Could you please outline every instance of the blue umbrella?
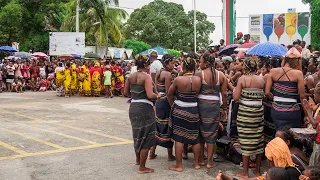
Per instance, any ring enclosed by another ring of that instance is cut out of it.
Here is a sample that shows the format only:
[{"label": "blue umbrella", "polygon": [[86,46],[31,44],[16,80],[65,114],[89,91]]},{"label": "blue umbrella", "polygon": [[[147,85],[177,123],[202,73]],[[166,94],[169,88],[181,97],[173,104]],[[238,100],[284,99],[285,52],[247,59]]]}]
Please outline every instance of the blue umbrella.
[{"label": "blue umbrella", "polygon": [[142,52],[139,54],[150,54],[148,53],[152,50],[156,50],[158,53],[158,55],[164,55],[168,53],[166,49],[159,46],[152,48]]},{"label": "blue umbrella", "polygon": [[76,59],[80,59],[82,57],[80,55],[76,54],[72,54],[74,53],[70,54]]},{"label": "blue umbrella", "polygon": [[229,45],[222,49],[219,54],[220,56],[223,55],[229,56],[233,54],[235,54],[235,49],[241,45],[239,44],[233,44]]},{"label": "blue umbrella", "polygon": [[265,42],[267,43],[258,44],[247,50],[246,54],[250,55],[267,56],[284,56],[287,52],[288,50],[284,47],[281,45],[269,42]]},{"label": "blue umbrella", "polygon": [[13,52],[17,52],[17,50],[16,50],[10,46],[0,46],[0,51]]}]

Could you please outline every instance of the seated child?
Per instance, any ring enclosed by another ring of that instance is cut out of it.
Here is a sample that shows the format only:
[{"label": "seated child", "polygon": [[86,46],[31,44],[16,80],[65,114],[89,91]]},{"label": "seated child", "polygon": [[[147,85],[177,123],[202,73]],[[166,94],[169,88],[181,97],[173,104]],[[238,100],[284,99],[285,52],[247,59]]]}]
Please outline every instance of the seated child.
[{"label": "seated child", "polygon": [[20,79],[21,78],[16,78],[14,82],[12,84],[13,90],[18,93],[22,93],[22,83]]},{"label": "seated child", "polygon": [[39,91],[41,92],[45,92],[47,89],[47,82],[44,75],[43,77],[42,75],[40,82],[40,87]]},{"label": "seated child", "polygon": [[115,85],[115,90],[119,96],[120,93],[122,97],[123,95],[124,97],[124,85],[122,81],[121,82],[119,78],[118,77]]}]

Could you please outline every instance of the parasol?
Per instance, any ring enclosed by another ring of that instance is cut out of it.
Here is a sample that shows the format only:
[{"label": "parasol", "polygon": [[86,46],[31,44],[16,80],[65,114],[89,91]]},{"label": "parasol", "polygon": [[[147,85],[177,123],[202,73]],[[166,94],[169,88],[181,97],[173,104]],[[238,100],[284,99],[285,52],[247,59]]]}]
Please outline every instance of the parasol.
[{"label": "parasol", "polygon": [[71,53],[72,56],[76,59],[80,59],[81,57],[81,56],[75,53]]},{"label": "parasol", "polygon": [[31,54],[27,52],[17,52],[13,55],[16,57],[18,57],[22,59],[27,59],[32,58]]},{"label": "parasol", "polygon": [[47,58],[49,57],[44,53],[40,52],[36,52],[32,54],[33,57],[42,58],[46,59]]},{"label": "parasol", "polygon": [[69,54],[62,54],[58,56],[58,58],[63,59],[73,59],[74,58],[73,55]]},{"label": "parasol", "polygon": [[18,51],[10,46],[0,46],[0,51],[11,52],[16,52]]},{"label": "parasol", "polygon": [[101,57],[97,54],[93,53],[89,53],[85,55],[84,58],[89,58],[96,59],[100,59]]},{"label": "parasol", "polygon": [[246,43],[244,44],[243,44],[238,47],[233,51],[235,51],[239,52],[240,51],[244,52],[251,48],[252,47],[258,44],[256,43]]},{"label": "parasol", "polygon": [[235,49],[241,45],[239,44],[231,44],[233,45],[229,45],[222,49],[219,54],[221,57],[221,55],[225,55],[229,56],[235,53]]},{"label": "parasol", "polygon": [[281,45],[269,42],[265,42],[267,43],[258,44],[247,50],[246,54],[250,55],[267,56],[284,56],[287,52],[288,50],[284,47]]}]

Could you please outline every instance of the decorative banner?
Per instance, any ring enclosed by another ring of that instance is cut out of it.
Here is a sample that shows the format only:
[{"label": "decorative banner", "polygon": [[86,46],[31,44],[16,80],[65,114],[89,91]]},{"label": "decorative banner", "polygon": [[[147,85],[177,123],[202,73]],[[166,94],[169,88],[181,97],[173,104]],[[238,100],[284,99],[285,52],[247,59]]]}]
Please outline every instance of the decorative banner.
[{"label": "decorative banner", "polygon": [[278,39],[278,42],[280,42],[280,39],[283,34],[284,34],[285,26],[285,15],[284,13],[279,15],[274,15],[274,31]]},{"label": "decorative banner", "polygon": [[251,36],[250,40],[251,42],[260,43],[260,39],[261,23],[261,15],[255,15],[257,16],[252,16],[250,17],[250,21],[249,32]]},{"label": "decorative banner", "polygon": [[290,43],[292,43],[292,39],[294,34],[296,33],[297,21],[297,14],[295,13],[287,13],[286,16],[286,32],[290,39]]},{"label": "decorative banner", "polygon": [[[256,42],[264,43],[269,41],[270,42],[288,45],[292,44],[293,41],[297,39],[304,40],[308,44],[310,44],[310,40],[311,38],[310,33],[310,29],[311,22],[310,17],[310,13],[304,12],[296,13],[293,12],[291,13],[271,14],[249,15],[249,32],[251,36],[251,41]],[[260,18],[260,26],[259,23],[259,16]]]},{"label": "decorative banner", "polygon": [[270,38],[270,37],[273,32],[273,14],[264,14],[263,17],[263,32],[267,39],[268,42]]},{"label": "decorative banner", "polygon": [[305,35],[308,33],[309,29],[309,21],[310,13],[306,12],[302,12],[304,13],[298,13],[298,32],[301,36],[301,39],[304,40]]}]

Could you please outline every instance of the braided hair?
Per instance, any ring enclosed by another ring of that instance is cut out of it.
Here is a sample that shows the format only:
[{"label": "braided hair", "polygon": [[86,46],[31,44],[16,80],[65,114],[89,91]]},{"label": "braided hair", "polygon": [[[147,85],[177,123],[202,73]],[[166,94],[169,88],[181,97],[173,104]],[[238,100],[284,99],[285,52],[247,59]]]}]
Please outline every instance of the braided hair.
[{"label": "braided hair", "polygon": [[135,56],[136,61],[137,69],[145,68],[146,66],[150,65],[150,60],[148,55],[143,55],[139,54]]},{"label": "braided hair", "polygon": [[246,73],[250,72],[248,73],[252,73],[256,72],[257,68],[257,64],[256,61],[251,58],[246,58],[243,64],[244,64],[243,69],[244,72]]},{"label": "braided hair", "polygon": [[173,61],[175,57],[174,56],[169,54],[165,54],[164,56],[163,54],[162,61],[163,65],[165,68],[167,64],[168,66],[169,62]]},{"label": "braided hair", "polygon": [[182,64],[183,67],[186,68],[187,71],[193,72],[195,71],[196,63],[197,65],[198,56],[194,53],[190,53],[184,57]]},{"label": "braided hair", "polygon": [[214,82],[215,78],[215,57],[213,57],[207,50],[201,57],[204,61],[205,62],[210,66],[212,74],[212,81],[210,82]]}]

